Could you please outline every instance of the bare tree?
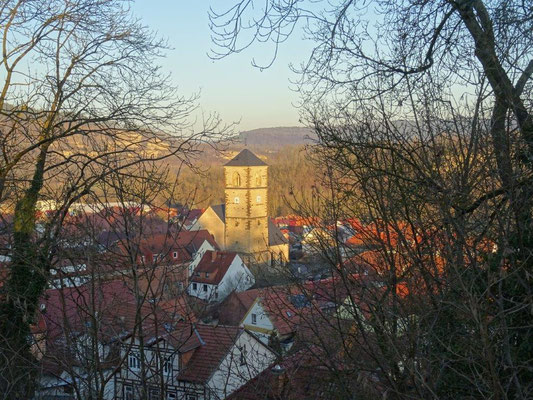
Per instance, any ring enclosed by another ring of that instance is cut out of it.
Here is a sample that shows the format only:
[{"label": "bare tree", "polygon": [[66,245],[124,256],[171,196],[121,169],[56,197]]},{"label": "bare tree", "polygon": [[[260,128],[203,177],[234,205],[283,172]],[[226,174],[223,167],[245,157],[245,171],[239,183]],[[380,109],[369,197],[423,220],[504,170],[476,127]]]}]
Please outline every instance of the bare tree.
[{"label": "bare tree", "polygon": [[[208,119],[203,130],[196,132],[186,123],[186,118],[194,107],[194,98],[181,98],[154,61],[163,55],[166,45],[130,14],[129,1],[109,0],[49,1],[17,0],[3,2],[0,8],[2,39],[2,75],[4,79],[0,93],[1,134],[0,197],[3,207],[13,214],[12,235],[8,278],[0,305],[0,330],[2,359],[10,360],[9,373],[0,378],[1,391],[10,393],[11,398],[27,398],[31,393],[31,379],[21,382],[19,378],[29,374],[31,362],[28,343],[29,327],[48,279],[50,264],[55,252],[55,242],[71,204],[90,193],[97,192],[97,184],[111,174],[122,173],[136,175],[135,166],[148,160],[152,162],[173,157],[186,163],[194,153],[196,144],[209,137],[218,124],[216,117]],[[40,200],[52,206],[51,214],[36,232],[36,212]]]},{"label": "bare tree", "polygon": [[[347,264],[335,229],[327,241],[331,265],[352,304],[352,320],[357,321],[357,334],[342,342],[361,344],[370,358],[345,355],[354,367],[368,374],[377,373],[387,395],[400,398],[531,398],[531,296],[530,272],[532,243],[531,164],[532,6],[518,1],[357,2],[343,1],[326,3],[287,1],[265,3],[265,8],[253,8],[254,1],[241,1],[226,13],[212,13],[216,43],[221,46],[220,56],[239,51],[255,41],[271,40],[277,47],[301,20],[307,35],[316,45],[307,63],[302,66],[300,86],[303,94],[304,113],[320,138],[312,154],[325,167],[324,184],[328,191],[319,210],[329,223],[358,216],[363,222],[355,229],[364,251]],[[362,268],[371,269],[380,288],[371,290],[347,279]]]}]

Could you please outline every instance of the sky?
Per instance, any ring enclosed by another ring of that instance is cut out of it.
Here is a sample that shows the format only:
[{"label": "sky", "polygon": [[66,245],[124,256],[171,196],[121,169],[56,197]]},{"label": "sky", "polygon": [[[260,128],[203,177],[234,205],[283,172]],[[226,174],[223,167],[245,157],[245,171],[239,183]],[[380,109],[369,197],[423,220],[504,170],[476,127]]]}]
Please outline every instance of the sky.
[{"label": "sky", "polygon": [[297,107],[298,95],[291,88],[290,79],[294,80],[298,77],[290,70],[289,64],[299,65],[309,55],[310,45],[302,40],[302,34],[298,31],[280,48],[276,61],[270,68],[261,70],[251,65],[253,57],[260,61],[269,62],[274,48],[258,44],[239,54],[233,54],[221,60],[213,60],[208,57],[208,53],[213,47],[209,25],[208,11],[210,5],[220,11],[230,6],[235,1],[229,0],[136,0],[134,4],[134,12],[145,24],[165,38],[172,48],[165,59],[160,62],[164,69],[171,73],[173,82],[179,87],[181,94],[186,95],[200,92],[199,104],[201,113],[217,112],[225,123],[240,122],[235,130],[240,131],[266,127],[291,126],[300,126]]}]

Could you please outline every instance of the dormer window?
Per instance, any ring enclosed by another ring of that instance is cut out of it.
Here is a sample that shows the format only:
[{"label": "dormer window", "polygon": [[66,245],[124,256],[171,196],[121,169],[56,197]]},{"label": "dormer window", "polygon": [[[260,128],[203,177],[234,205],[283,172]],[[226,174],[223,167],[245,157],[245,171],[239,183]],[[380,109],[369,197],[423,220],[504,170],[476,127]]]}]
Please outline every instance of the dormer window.
[{"label": "dormer window", "polygon": [[241,349],[240,356],[240,364],[241,366],[246,365],[246,358],[247,352],[246,345],[243,345]]},{"label": "dormer window", "polygon": [[172,371],[173,368],[172,367],[173,361],[171,357],[167,358],[166,358],[163,363],[163,373],[166,375],[170,375]]},{"label": "dormer window", "polygon": [[140,364],[140,360],[138,354],[134,353],[130,353],[128,357],[128,368],[132,371],[139,371],[141,366]]}]

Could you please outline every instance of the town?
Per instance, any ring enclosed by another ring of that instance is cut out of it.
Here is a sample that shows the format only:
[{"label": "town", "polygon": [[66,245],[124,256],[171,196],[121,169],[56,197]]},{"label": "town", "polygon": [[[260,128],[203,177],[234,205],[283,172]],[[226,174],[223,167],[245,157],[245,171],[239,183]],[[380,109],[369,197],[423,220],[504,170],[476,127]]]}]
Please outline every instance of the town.
[{"label": "town", "polygon": [[[322,240],[342,239],[345,252],[340,262],[350,269],[349,277],[359,284],[381,286],[379,275],[370,275],[372,251],[360,245],[368,232],[357,220],[337,221],[336,226],[323,229],[318,219],[293,216],[271,218],[266,214],[268,199],[268,165],[249,150],[245,149],[225,164],[225,202],[202,210],[179,206],[155,209],[131,202],[94,205],[73,204],[66,224],[68,233],[60,242],[61,247],[50,271],[51,278],[40,302],[31,331],[32,353],[39,362],[39,381],[35,394],[35,399],[64,399],[75,393],[80,397],[131,400],[139,398],[144,391],[150,399],[200,399],[248,398],[247,393],[261,391],[264,398],[289,395],[274,381],[307,368],[304,377],[306,389],[298,388],[303,396],[311,396],[317,371],[310,369],[314,357],[318,360],[324,355],[308,351],[314,332],[321,335],[327,331],[327,323],[341,319],[347,326],[356,324],[353,315],[363,315],[367,307],[357,302],[352,302],[347,291],[335,293],[333,286],[341,276],[317,261],[324,250]],[[56,204],[42,201],[40,223],[44,223]],[[10,259],[10,254],[2,257],[2,272]],[[131,229],[136,224],[145,231]]]},{"label": "town", "polygon": [[513,0],[242,0],[178,2],[174,0],[1,0],[0,11],[0,400],[533,400],[533,2]]}]

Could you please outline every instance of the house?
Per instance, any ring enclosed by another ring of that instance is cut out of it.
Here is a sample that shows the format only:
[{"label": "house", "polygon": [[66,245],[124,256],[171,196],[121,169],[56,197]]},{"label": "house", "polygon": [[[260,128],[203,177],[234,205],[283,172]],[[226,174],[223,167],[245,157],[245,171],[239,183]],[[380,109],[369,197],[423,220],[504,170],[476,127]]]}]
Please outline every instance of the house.
[{"label": "house", "polygon": [[255,281],[254,277],[238,254],[234,252],[222,251],[206,250],[190,278],[188,289],[188,293],[191,295],[207,301],[222,301],[230,292],[235,291],[240,292],[249,288],[254,285]]},{"label": "house", "polygon": [[[141,240],[138,246],[140,255],[140,262],[147,264],[160,264],[164,263],[171,264],[180,264],[192,262],[197,253],[202,247],[205,241],[209,242],[210,248],[219,248],[213,236],[206,230],[199,230],[195,231],[181,231],[176,234],[167,233],[154,235],[145,238]],[[123,246],[127,245],[124,242]]]},{"label": "house", "polygon": [[276,354],[251,334],[243,329],[235,327],[187,324],[178,324],[173,329],[149,335],[141,349],[139,338],[133,337],[124,339],[121,349],[121,356],[125,361],[120,371],[115,378],[115,400],[131,400],[139,398],[143,390],[147,390],[149,399],[162,399],[214,400],[225,398],[260,373],[276,358]]},{"label": "house", "polygon": [[289,248],[288,241],[268,216],[268,165],[246,148],[224,165],[225,183],[225,203],[209,207],[198,219],[190,230],[206,229],[213,234],[218,244],[225,250],[238,252],[247,263],[253,262],[262,263],[286,263],[289,259]]},{"label": "house", "polygon": [[268,344],[271,337],[275,335],[288,348],[290,345],[294,332],[296,331],[298,314],[293,310],[285,288],[274,287],[263,289],[252,289],[241,293],[235,292],[231,293],[220,306],[218,315],[219,319],[219,323],[244,327],[255,335],[264,343]]},{"label": "house", "polygon": [[218,322],[222,324],[240,326],[250,331],[265,343],[271,344],[271,340],[275,339],[284,351],[291,348],[294,338],[300,329],[311,322],[327,319],[334,315],[337,305],[344,302],[346,295],[335,289],[335,279],[329,278],[323,280],[310,282],[300,285],[270,287],[261,289],[252,289],[240,293],[236,292],[231,293],[218,307]]},{"label": "house", "polygon": [[219,325],[215,327],[208,325],[197,325],[197,331],[203,344],[190,356],[189,362],[185,363],[178,379],[191,385],[201,386],[204,392],[199,394],[197,400],[218,399],[224,399],[248,381],[258,375],[276,359],[277,355],[254,335],[242,328]]},{"label": "house", "polygon": [[148,399],[184,399],[211,400],[225,398],[272,363],[277,354],[249,332],[240,327],[214,326],[194,323],[183,319],[182,315],[187,307],[183,298],[159,303],[146,302],[141,304],[127,287],[118,282],[104,282],[100,288],[65,288],[48,292],[45,300],[46,306],[41,308],[43,320],[36,326],[35,333],[40,335],[46,327],[46,344],[36,346],[41,353],[39,365],[40,373],[35,399],[70,399],[76,393],[83,398],[124,399],[138,399],[143,392]]}]

